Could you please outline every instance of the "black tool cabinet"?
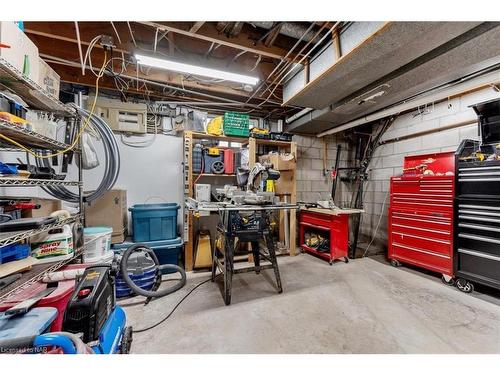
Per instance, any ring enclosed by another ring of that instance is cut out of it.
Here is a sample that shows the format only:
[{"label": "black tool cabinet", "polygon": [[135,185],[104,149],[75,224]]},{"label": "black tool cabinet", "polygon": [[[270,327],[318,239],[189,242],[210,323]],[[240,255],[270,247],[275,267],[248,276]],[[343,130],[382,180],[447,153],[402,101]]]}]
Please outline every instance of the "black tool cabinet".
[{"label": "black tool cabinet", "polygon": [[456,192],[454,206],[455,211],[454,270],[457,288],[465,292],[472,292],[474,288],[473,282],[500,289],[500,161],[492,158],[479,161],[478,155],[500,155],[500,149],[496,149],[500,142],[500,100],[494,100],[472,106],[478,115],[480,141],[470,140],[463,140],[456,153],[456,167],[455,180]]}]

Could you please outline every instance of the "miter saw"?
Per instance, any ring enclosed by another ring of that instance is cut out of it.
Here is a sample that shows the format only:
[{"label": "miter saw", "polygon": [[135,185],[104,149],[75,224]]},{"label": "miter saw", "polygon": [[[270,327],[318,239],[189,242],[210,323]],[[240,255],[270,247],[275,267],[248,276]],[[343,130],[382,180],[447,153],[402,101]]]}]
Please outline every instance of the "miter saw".
[{"label": "miter saw", "polygon": [[268,180],[275,181],[280,178],[280,171],[274,170],[270,164],[255,163],[251,170],[240,168],[237,169],[237,185],[243,190],[233,191],[230,198],[233,203],[238,204],[267,204],[274,203],[275,197],[274,192],[264,191]]}]

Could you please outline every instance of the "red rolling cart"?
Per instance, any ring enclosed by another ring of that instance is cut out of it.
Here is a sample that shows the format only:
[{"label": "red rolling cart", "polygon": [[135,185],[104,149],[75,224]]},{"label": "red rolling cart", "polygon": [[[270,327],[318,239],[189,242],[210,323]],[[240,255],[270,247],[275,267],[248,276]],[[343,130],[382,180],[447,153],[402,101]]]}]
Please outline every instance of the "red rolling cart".
[{"label": "red rolling cart", "polygon": [[[334,260],[343,259],[347,264],[348,260],[349,236],[349,214],[363,212],[360,210],[325,209],[315,208],[301,209],[300,214],[300,240],[301,248],[305,251],[321,258],[327,261],[332,265]],[[310,247],[305,244],[305,233],[307,230],[325,233],[329,236],[330,248],[330,252],[320,252]]]}]

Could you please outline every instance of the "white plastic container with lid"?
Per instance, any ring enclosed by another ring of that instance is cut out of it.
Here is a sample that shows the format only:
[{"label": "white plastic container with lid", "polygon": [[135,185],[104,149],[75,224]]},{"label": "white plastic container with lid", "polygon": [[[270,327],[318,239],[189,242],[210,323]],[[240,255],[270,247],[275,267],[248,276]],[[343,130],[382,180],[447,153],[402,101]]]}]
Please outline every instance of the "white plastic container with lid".
[{"label": "white plastic container with lid", "polygon": [[83,261],[87,263],[87,259],[99,259],[105,255],[106,253],[110,251],[111,245],[112,227],[88,227],[84,229],[84,244]]},{"label": "white plastic container with lid", "polygon": [[108,264],[112,262],[115,255],[113,251],[111,249],[110,251],[106,251],[102,256],[94,257],[89,257],[84,255],[84,263],[90,264],[95,263],[108,263]]}]

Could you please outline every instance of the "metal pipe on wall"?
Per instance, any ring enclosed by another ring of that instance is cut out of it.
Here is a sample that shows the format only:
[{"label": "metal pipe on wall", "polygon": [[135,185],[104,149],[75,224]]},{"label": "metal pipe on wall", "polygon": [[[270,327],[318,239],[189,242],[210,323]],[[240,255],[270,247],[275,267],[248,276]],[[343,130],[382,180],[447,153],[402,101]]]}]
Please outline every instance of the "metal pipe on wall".
[{"label": "metal pipe on wall", "polygon": [[317,134],[317,137],[322,137],[334,134],[368,123],[405,112],[427,104],[445,100],[451,97],[458,96],[467,92],[475,91],[489,87],[493,85],[497,85],[500,81],[500,77],[497,70],[492,72],[465,82],[459,83],[455,85],[426,96],[407,101],[384,110],[378,111],[374,113],[336,127],[332,129]]}]

